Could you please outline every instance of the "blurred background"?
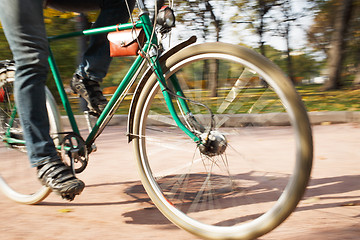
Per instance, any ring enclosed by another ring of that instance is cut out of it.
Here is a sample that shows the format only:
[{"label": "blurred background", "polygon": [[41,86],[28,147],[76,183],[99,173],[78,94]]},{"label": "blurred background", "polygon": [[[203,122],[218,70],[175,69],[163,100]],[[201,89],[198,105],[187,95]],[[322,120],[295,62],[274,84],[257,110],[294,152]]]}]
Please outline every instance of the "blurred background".
[{"label": "blurred background", "polygon": [[[198,38],[198,42],[220,41],[243,45],[252,48],[273,61],[284,71],[295,85],[302,96],[309,111],[349,110],[353,111],[360,110],[360,93],[358,89],[360,84],[360,0],[229,0],[225,1],[213,0],[191,0],[189,1],[174,1],[173,6],[177,20],[176,27],[164,41],[166,46],[171,46],[195,34]],[[74,31],[91,26],[91,22],[95,21],[98,12],[90,12],[82,14],[58,12],[52,9],[45,9],[45,21],[49,36]],[[52,47],[65,85],[69,82],[75,69],[82,50],[86,44],[86,39],[79,39],[73,38],[52,43]],[[114,59],[107,77],[102,86],[106,88],[116,85],[120,82],[132,61],[130,57]],[[0,59],[11,59],[12,57],[1,28],[0,31]],[[151,10],[154,1],[147,0],[147,5]],[[53,88],[52,81],[48,85]],[[138,11],[135,10],[135,20]]]}]

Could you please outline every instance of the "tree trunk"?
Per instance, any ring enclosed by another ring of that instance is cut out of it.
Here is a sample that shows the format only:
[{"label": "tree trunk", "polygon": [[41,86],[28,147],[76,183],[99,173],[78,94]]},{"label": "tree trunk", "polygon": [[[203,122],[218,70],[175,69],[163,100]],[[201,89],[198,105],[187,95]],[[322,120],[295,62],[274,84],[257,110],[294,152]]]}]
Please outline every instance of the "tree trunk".
[{"label": "tree trunk", "polygon": [[[265,9],[264,11],[260,11],[260,15],[259,13],[260,19],[260,24],[258,29],[257,29],[259,36],[259,42],[260,54],[266,57],[265,43],[263,37],[264,39],[264,29],[265,25],[264,21]],[[268,84],[262,77],[260,83],[262,87],[267,88],[268,86]],[[261,1],[259,1],[259,4],[261,4]]]},{"label": "tree trunk", "polygon": [[290,53],[290,49],[288,50],[287,51],[287,71],[289,79],[291,80],[294,85],[296,84],[296,80],[294,74],[293,67],[293,63],[292,58]]},{"label": "tree trunk", "polygon": [[258,30],[259,38],[259,43],[260,51],[261,55],[262,55],[266,57],[265,45],[263,44],[265,43],[263,38],[264,32],[264,19],[262,15],[260,21],[260,23],[261,21],[260,26]]},{"label": "tree trunk", "polygon": [[216,59],[213,59],[209,60],[209,70],[208,74],[210,82],[209,80],[210,97],[217,97],[218,79],[219,65],[219,61]]},{"label": "tree trunk", "polygon": [[287,70],[288,76],[293,83],[296,84],[296,82],[293,69],[293,63],[291,54],[290,39],[290,24],[287,24],[286,30],[286,34],[285,39],[286,37],[287,53]]},{"label": "tree trunk", "polygon": [[352,10],[353,0],[342,0],[340,5],[336,16],[334,30],[332,37],[331,44],[331,48],[329,52],[328,69],[328,81],[323,85],[323,90],[327,90],[338,89],[341,87],[341,77],[343,61],[345,56],[344,50],[345,48],[345,39],[346,37],[348,24],[350,20]]},{"label": "tree trunk", "polygon": [[[210,60],[209,63],[209,75],[208,73],[209,79],[209,84],[210,96],[213,97],[217,97],[218,77],[219,61],[215,60]],[[210,13],[211,19],[213,20],[216,32],[216,41],[218,42],[220,39],[220,34],[222,26],[222,22],[216,16],[213,10],[213,6],[211,5],[209,1],[205,1],[206,10]]]}]

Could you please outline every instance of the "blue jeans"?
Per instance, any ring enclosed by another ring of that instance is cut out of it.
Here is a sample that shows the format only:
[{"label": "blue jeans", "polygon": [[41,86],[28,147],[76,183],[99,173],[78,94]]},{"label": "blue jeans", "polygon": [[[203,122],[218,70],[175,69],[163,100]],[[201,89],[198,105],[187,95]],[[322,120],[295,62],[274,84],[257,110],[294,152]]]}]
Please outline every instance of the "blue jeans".
[{"label": "blue jeans", "polygon": [[[48,72],[48,44],[43,17],[43,0],[0,0],[0,19],[6,36],[13,54],[16,65],[16,73],[14,86],[14,90],[17,107],[23,129],[24,137],[27,144],[27,148],[31,166],[36,167],[52,159],[59,158],[53,142],[49,134],[49,123],[46,109],[45,94],[45,83]],[[74,10],[81,11],[93,9],[101,9],[100,15],[94,25],[96,27],[127,22],[129,18],[125,0],[51,0],[48,5],[67,10]],[[111,59],[109,56],[109,45],[105,34],[90,38],[90,43],[81,63],[76,72],[82,76],[93,80],[100,81],[106,75]],[[131,12],[135,4],[135,0],[128,0]]]}]

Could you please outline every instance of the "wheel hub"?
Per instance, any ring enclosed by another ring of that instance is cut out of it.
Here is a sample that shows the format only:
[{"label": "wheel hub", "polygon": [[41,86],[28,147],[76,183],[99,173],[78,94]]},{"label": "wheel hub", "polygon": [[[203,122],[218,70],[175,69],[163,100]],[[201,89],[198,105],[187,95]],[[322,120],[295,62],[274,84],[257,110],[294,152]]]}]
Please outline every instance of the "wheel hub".
[{"label": "wheel hub", "polygon": [[200,152],[208,156],[215,156],[224,153],[227,147],[227,141],[224,135],[216,131],[212,131],[209,133],[203,133],[200,137],[203,143],[199,146]]}]

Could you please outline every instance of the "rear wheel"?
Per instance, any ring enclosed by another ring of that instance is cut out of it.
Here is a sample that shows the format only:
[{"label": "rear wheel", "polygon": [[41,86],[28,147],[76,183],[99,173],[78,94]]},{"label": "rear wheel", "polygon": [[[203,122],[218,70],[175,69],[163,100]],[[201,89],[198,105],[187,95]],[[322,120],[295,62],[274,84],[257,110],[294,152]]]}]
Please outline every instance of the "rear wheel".
[{"label": "rear wheel", "polygon": [[[17,115],[11,123],[11,115],[15,106],[13,92],[13,76],[11,76],[12,69],[8,67],[5,79],[1,80],[0,95],[0,136],[1,140],[0,147],[0,189],[7,197],[17,202],[25,204],[35,204],[46,198],[51,191],[49,188],[42,186],[36,176],[36,169],[30,167],[25,145],[20,142],[9,143],[5,141],[6,133],[8,130],[11,137],[18,140],[23,140],[21,127]],[[61,132],[60,116],[54,100],[49,90],[46,88],[46,102],[50,124],[50,133],[56,143],[60,142],[59,141],[57,133]]]},{"label": "rear wheel", "polygon": [[[192,102],[187,102],[193,115],[187,115],[179,100],[172,98],[182,122],[206,144],[197,145],[177,127],[166,106],[164,98],[155,75],[149,78],[139,98],[134,119],[134,144],[139,170],[143,184],[153,202],[167,218],[180,227],[198,236],[211,239],[253,239],[271,231],[289,216],[300,200],[307,186],[312,166],[312,134],[306,111],[293,86],[280,70],[269,61],[249,49],[224,43],[207,43],[189,47],[170,57],[165,63],[164,74],[171,90],[175,86],[169,82],[174,73],[185,95]],[[206,105],[214,115],[212,118],[208,110],[196,102]]]}]

